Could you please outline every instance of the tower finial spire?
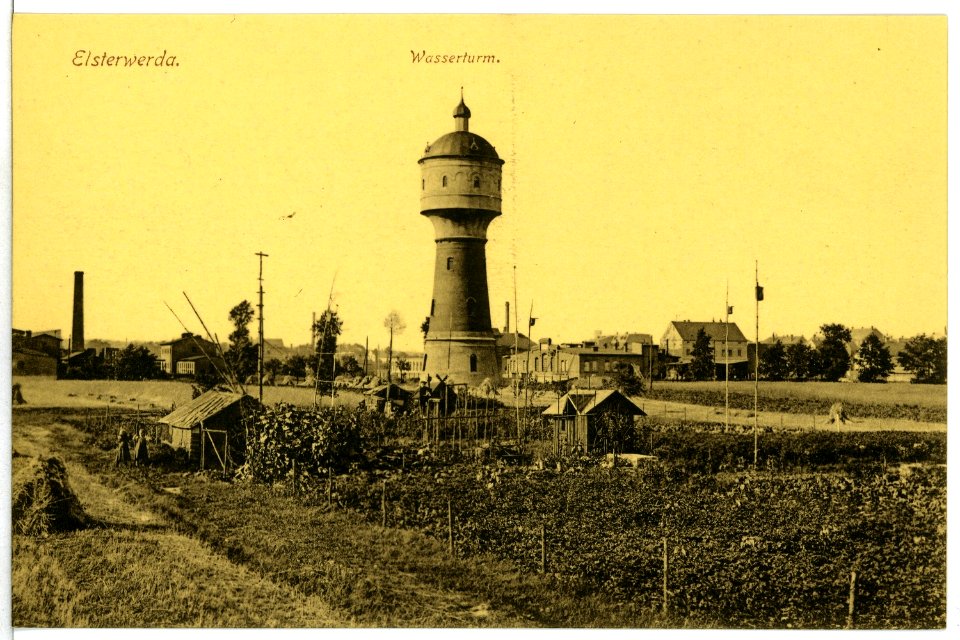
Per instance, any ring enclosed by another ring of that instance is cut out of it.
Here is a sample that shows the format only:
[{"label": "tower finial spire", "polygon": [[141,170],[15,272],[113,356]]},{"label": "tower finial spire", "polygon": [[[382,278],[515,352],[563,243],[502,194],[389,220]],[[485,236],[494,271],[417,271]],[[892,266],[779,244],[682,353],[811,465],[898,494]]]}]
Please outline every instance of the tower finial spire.
[{"label": "tower finial spire", "polygon": [[457,131],[469,131],[469,126],[468,122],[471,115],[469,108],[465,104],[463,96],[463,88],[461,85],[461,99],[455,110],[453,115],[455,120]]}]

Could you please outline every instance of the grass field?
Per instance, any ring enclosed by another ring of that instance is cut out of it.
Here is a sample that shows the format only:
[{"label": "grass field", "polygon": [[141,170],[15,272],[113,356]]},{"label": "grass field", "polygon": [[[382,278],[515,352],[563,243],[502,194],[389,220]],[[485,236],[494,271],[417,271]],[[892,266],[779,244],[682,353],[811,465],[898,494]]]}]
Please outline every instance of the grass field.
[{"label": "grass field", "polygon": [[[181,405],[191,400],[193,388],[189,382],[168,380],[134,381],[94,380],[59,380],[52,377],[36,376],[14,376],[12,382],[20,384],[24,398],[30,407],[53,407],[68,408],[113,406],[126,409],[169,409],[174,405]],[[307,388],[266,386],[264,390],[264,404],[274,404],[281,401],[301,406],[314,406],[314,390]],[[363,399],[362,393],[350,391],[338,391],[334,401],[337,405],[354,406]],[[320,405],[329,406],[332,398],[328,395],[320,397]],[[247,386],[247,393],[256,396],[258,392],[257,386]]]},{"label": "grass field", "polygon": [[[761,381],[758,388],[760,397],[774,397],[823,400],[828,402],[841,401],[862,404],[914,404],[926,407],[947,407],[947,385],[921,385],[905,383],[874,384],[858,383],[837,383],[813,381],[809,382],[771,382]],[[724,391],[724,381],[684,382],[654,381],[654,391]],[[729,386],[730,393],[754,396],[755,383],[748,381],[730,381]]]}]

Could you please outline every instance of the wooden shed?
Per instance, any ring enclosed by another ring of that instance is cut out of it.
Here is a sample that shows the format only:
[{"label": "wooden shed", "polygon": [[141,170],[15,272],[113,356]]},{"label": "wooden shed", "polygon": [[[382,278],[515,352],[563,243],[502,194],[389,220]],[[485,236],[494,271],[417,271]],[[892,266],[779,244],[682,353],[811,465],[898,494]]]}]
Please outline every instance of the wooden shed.
[{"label": "wooden shed", "polygon": [[553,452],[558,455],[570,455],[576,452],[584,454],[591,453],[595,448],[596,424],[599,417],[604,414],[611,413],[630,416],[646,416],[645,412],[639,406],[618,390],[573,390],[560,398],[545,409],[541,414],[551,422],[553,427]]},{"label": "wooden shed", "polygon": [[158,421],[169,426],[170,446],[188,451],[191,459],[205,466],[212,465],[227,467],[245,448],[246,421],[252,419],[260,403],[250,395],[216,390],[210,390],[173,411]]}]

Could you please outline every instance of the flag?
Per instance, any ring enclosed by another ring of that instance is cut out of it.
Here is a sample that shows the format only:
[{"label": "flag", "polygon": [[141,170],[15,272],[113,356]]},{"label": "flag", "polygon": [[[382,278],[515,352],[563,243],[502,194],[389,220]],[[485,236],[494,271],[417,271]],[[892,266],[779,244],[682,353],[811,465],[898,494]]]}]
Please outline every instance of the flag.
[{"label": "flag", "polygon": [[734,312],[734,307],[732,306],[728,306],[727,309],[727,313],[728,315],[732,315]]},{"label": "flag", "polygon": [[534,326],[537,319],[538,318],[532,317],[530,317],[529,322],[529,326]]},{"label": "flag", "polygon": [[759,301],[763,301],[764,299],[763,287],[758,284],[756,286],[756,300]]}]

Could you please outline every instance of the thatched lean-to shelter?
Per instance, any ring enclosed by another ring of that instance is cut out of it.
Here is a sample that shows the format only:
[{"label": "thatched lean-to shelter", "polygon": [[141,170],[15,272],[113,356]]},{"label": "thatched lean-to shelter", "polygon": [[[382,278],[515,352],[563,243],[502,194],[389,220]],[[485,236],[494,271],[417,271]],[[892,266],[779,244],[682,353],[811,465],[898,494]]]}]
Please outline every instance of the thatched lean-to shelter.
[{"label": "thatched lean-to shelter", "polygon": [[412,395],[411,392],[393,383],[382,385],[369,390],[364,393],[364,397],[365,405],[368,410],[381,411],[385,411],[387,407],[387,403],[389,400],[391,412],[404,412],[407,408],[407,404]]},{"label": "thatched lean-to shelter", "polygon": [[237,460],[237,454],[244,450],[246,429],[251,423],[259,405],[258,401],[250,395],[216,390],[210,390],[173,411],[158,421],[169,426],[169,442],[172,447],[188,451],[190,459],[206,465],[229,466],[229,460]]},{"label": "thatched lean-to shelter", "polygon": [[626,416],[646,416],[645,412],[629,398],[617,390],[573,390],[549,405],[542,413],[553,425],[553,452],[560,455],[569,455],[575,452],[586,454],[593,452],[598,418],[605,414],[614,414]]}]

